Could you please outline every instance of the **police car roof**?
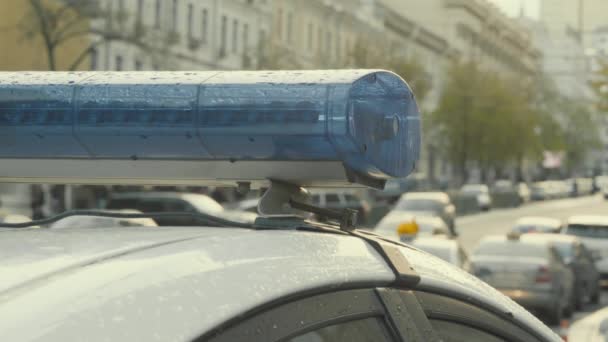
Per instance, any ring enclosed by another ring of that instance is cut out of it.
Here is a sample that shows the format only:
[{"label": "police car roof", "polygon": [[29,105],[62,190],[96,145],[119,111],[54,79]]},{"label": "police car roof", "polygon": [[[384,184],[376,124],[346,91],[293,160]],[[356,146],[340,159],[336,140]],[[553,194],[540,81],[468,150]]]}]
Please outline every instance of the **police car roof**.
[{"label": "police car roof", "polygon": [[[86,340],[188,340],[238,315],[262,305],[297,293],[351,287],[389,286],[396,277],[377,251],[359,237],[296,231],[259,231],[225,228],[123,228],[75,229],[56,231],[40,229],[0,230],[0,255],[3,280],[0,284],[0,340],[70,340],[75,332],[86,333]],[[501,313],[512,313],[515,320],[551,340],[556,337],[531,315],[514,303],[474,277],[440,260],[406,247],[399,248],[421,277],[419,288],[458,296],[481,303]]]}]

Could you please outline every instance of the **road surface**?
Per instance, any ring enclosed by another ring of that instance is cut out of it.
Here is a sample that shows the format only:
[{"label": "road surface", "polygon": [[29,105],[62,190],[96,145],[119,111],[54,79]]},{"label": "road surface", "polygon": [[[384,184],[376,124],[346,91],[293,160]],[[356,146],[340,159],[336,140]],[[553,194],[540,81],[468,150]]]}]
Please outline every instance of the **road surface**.
[{"label": "road surface", "polygon": [[[540,202],[534,202],[516,209],[501,209],[469,216],[461,217],[457,219],[456,226],[460,235],[460,240],[467,251],[471,252],[482,237],[486,235],[500,234],[504,234],[508,232],[515,221],[519,218],[525,216],[541,216],[557,218],[565,221],[569,216],[576,215],[608,215],[608,201],[604,200],[601,196],[590,196],[586,197]],[[582,312],[578,312],[574,315],[573,320],[577,320],[602,307],[608,305],[608,291],[603,291],[600,304],[595,306],[587,306]]]}]

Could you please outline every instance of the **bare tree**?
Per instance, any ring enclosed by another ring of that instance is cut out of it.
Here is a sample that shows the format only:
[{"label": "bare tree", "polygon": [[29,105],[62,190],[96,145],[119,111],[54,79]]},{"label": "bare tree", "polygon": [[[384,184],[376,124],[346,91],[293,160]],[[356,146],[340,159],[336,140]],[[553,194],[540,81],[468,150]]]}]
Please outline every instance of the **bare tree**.
[{"label": "bare tree", "polygon": [[[131,31],[114,28],[111,23],[113,19],[120,21],[127,21],[126,12],[122,11],[116,12],[102,8],[98,0],[27,0],[29,8],[19,25],[26,39],[33,39],[42,38],[48,63],[49,70],[58,70],[57,55],[60,48],[69,43],[82,38],[86,41],[82,50],[74,54],[73,60],[69,61],[67,69],[71,71],[76,70],[91,52],[98,46],[110,41],[124,41],[145,48],[149,47],[143,40],[143,35],[138,25]],[[105,20],[105,24],[98,27],[92,24],[98,20]]]}]

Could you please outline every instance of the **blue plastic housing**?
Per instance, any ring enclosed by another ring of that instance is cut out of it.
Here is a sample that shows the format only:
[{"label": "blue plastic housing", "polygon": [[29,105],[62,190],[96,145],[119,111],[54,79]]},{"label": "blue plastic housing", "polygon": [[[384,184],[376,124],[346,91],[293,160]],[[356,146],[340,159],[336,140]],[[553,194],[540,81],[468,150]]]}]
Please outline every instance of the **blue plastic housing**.
[{"label": "blue plastic housing", "polygon": [[340,161],[348,171],[373,179],[404,178],[414,169],[420,150],[420,116],[414,96],[405,81],[389,71],[341,70],[336,71],[221,72],[59,73],[0,73],[0,159],[81,159],[211,161]]}]

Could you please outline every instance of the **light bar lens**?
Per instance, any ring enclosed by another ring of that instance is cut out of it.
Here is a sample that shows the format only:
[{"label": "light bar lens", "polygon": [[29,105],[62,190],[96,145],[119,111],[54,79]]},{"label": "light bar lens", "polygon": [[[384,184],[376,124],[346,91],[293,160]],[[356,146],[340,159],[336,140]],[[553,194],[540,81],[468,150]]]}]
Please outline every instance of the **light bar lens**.
[{"label": "light bar lens", "polygon": [[395,74],[383,71],[346,71],[271,72],[129,73],[0,73],[0,158],[47,158],[143,160],[169,159],[174,160],[341,161],[348,170],[377,179],[407,176],[412,171],[419,156],[420,140],[420,120],[417,105],[407,84]]}]

